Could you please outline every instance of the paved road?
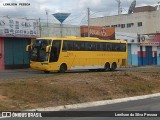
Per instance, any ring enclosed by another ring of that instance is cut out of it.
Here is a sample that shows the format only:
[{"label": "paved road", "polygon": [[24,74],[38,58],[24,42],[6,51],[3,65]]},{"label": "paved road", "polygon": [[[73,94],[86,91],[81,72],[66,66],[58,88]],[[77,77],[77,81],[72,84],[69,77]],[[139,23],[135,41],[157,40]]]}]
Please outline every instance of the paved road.
[{"label": "paved road", "polygon": [[[159,111],[159,115],[160,113],[160,97],[155,97],[153,98],[148,98],[148,99],[132,101],[128,102],[113,104],[107,105],[96,107],[92,107],[83,109],[79,109],[75,111],[137,111]],[[67,120],[109,120],[107,119],[112,120],[159,120],[160,118],[160,117],[76,117],[72,118],[66,117],[67,118],[62,117],[56,118],[58,117],[51,117],[49,118],[37,118],[36,120]],[[91,116],[96,116],[100,114],[93,113],[95,114],[91,114]],[[2,119],[5,120],[10,120],[12,119],[7,118],[9,119]],[[11,120],[17,120],[17,118],[16,118],[15,118]],[[24,119],[28,120],[27,118]],[[155,114],[157,113],[155,112],[154,112]],[[36,118],[32,119],[35,120],[35,119]],[[31,117],[30,119],[32,120]],[[72,111],[71,109],[70,111]],[[76,110],[72,110],[74,111]],[[114,113],[115,115],[115,112]]]},{"label": "paved road", "polygon": [[[24,78],[39,77],[45,77],[59,74],[61,73],[53,72],[49,73],[51,74],[46,74],[42,71],[38,71],[29,69],[21,69],[17,70],[8,70],[0,71],[0,78]],[[138,67],[126,68],[122,68],[118,69],[115,71],[114,72],[129,71],[134,71],[149,70],[160,70],[160,66],[147,66],[143,67]],[[80,73],[86,73],[90,71],[82,70],[78,70],[80,71],[69,71],[65,74]]]},{"label": "paved road", "polygon": [[40,76],[45,75],[43,72],[39,71],[37,71],[29,69],[20,69],[16,70],[17,69],[13,70],[8,70],[0,71],[0,78],[25,78],[36,77]]}]

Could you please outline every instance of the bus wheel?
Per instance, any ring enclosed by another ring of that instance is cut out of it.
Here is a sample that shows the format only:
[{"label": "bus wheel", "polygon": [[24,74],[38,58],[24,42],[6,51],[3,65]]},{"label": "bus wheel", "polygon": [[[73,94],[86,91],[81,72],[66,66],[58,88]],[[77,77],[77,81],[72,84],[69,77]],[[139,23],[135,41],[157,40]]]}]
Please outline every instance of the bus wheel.
[{"label": "bus wheel", "polygon": [[114,62],[113,64],[112,62],[111,71],[113,71],[117,68],[117,64]]},{"label": "bus wheel", "polygon": [[64,73],[67,69],[67,65],[65,64],[61,64],[59,71],[60,73]]},{"label": "bus wheel", "polygon": [[109,71],[110,69],[110,64],[107,62],[105,65],[105,71]]},{"label": "bus wheel", "polygon": [[44,71],[44,73],[50,73],[50,71]]}]

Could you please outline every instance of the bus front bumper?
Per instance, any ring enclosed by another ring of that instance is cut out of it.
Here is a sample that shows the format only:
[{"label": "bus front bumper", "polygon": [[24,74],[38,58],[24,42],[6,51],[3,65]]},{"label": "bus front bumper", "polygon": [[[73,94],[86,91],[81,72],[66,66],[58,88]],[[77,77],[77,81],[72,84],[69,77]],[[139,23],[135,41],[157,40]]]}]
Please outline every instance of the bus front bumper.
[{"label": "bus front bumper", "polygon": [[34,62],[35,63],[31,62],[30,66],[32,69],[46,71],[50,71],[48,64],[48,63]]}]

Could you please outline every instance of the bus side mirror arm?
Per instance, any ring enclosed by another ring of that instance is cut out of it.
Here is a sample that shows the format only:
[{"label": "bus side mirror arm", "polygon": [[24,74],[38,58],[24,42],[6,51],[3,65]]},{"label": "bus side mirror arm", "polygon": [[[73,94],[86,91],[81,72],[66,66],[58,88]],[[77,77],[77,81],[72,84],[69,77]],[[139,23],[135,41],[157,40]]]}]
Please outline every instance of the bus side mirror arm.
[{"label": "bus side mirror arm", "polygon": [[26,48],[26,52],[30,52],[31,50],[31,45],[27,45]]}]

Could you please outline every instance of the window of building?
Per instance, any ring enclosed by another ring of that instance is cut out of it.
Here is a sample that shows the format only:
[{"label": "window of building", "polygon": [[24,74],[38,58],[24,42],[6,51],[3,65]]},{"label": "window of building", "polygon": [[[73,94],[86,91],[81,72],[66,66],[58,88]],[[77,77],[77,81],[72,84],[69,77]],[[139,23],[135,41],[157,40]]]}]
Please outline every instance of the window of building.
[{"label": "window of building", "polygon": [[121,24],[118,24],[118,27],[121,27]]},{"label": "window of building", "polygon": [[128,23],[127,26],[127,28],[129,28],[135,25],[133,24],[135,23]]},{"label": "window of building", "polygon": [[125,24],[121,24],[121,28],[125,28]]},{"label": "window of building", "polygon": [[138,27],[141,27],[142,26],[142,22],[138,22]]},{"label": "window of building", "polygon": [[111,25],[111,27],[115,27],[116,29],[117,25]]},{"label": "window of building", "polygon": [[107,27],[111,27],[108,25],[104,26]]}]

